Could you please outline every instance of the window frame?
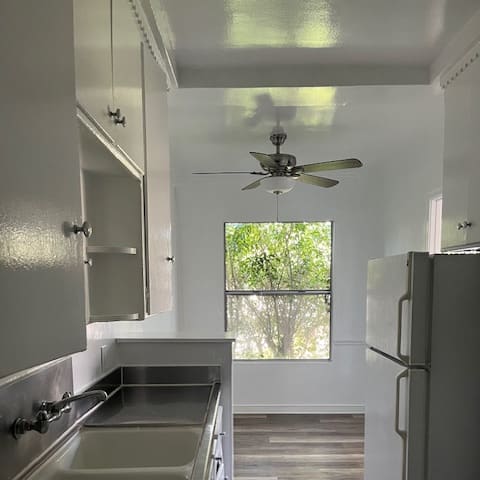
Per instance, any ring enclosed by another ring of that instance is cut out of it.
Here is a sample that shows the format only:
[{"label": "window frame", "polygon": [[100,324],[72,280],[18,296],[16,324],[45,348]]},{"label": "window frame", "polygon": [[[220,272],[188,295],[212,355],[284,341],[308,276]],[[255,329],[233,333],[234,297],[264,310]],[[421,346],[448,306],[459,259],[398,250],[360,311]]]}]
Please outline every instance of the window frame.
[{"label": "window frame", "polygon": [[[335,222],[331,220],[299,221],[292,221],[224,221],[223,232],[224,251],[223,264],[224,308],[224,331],[228,333],[228,311],[227,304],[229,295],[236,295],[240,296],[245,295],[329,295],[330,299],[329,304],[330,311],[328,329],[329,327],[329,354],[328,358],[322,358],[310,359],[306,358],[290,359],[278,358],[264,359],[260,358],[250,359],[232,359],[236,362],[328,362],[332,361],[332,327],[333,305],[333,279]],[[233,223],[244,224],[267,224],[280,223],[284,224],[297,223],[306,223],[310,224],[317,223],[330,223],[330,270],[329,281],[330,289],[288,290],[227,290],[226,256],[227,252],[226,237],[226,226]]]}]

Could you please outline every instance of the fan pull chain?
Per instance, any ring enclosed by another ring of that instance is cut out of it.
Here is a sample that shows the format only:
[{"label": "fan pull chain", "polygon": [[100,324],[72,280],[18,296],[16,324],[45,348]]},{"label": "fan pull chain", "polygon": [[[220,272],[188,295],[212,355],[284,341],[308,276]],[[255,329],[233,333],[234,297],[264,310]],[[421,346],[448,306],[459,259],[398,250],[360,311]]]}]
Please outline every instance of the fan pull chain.
[{"label": "fan pull chain", "polygon": [[276,223],[280,222],[279,221],[279,192],[275,192],[276,200]]}]

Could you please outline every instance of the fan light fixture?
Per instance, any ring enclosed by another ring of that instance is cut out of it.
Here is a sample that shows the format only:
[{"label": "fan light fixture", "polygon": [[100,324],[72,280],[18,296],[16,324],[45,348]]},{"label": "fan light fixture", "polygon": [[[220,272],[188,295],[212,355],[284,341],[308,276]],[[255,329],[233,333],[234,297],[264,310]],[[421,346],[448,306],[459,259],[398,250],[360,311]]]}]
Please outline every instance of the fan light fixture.
[{"label": "fan light fixture", "polygon": [[295,180],[291,177],[279,176],[270,176],[272,177],[267,177],[262,180],[262,186],[267,192],[272,193],[278,195],[286,193],[292,190],[295,184]]}]

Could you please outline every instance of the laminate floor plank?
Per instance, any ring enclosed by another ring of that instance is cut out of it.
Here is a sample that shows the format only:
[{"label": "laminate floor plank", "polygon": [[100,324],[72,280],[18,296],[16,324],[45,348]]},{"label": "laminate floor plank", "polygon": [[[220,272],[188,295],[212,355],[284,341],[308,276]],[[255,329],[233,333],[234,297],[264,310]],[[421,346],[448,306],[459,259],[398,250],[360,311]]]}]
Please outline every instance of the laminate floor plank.
[{"label": "laminate floor plank", "polygon": [[234,444],[235,480],[363,480],[364,444],[364,415],[279,415],[235,415],[234,420]]}]

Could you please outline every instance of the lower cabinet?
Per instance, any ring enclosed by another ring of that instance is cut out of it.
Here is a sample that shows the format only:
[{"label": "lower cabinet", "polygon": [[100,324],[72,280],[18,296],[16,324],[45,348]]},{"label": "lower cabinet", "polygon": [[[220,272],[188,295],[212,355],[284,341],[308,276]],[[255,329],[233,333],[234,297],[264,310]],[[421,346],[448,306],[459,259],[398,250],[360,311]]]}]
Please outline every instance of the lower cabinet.
[{"label": "lower cabinet", "polygon": [[223,416],[223,407],[219,405],[212,444],[211,453],[211,470],[210,480],[225,480],[225,470],[223,450],[223,440],[225,433],[223,430],[223,424],[222,420]]}]

